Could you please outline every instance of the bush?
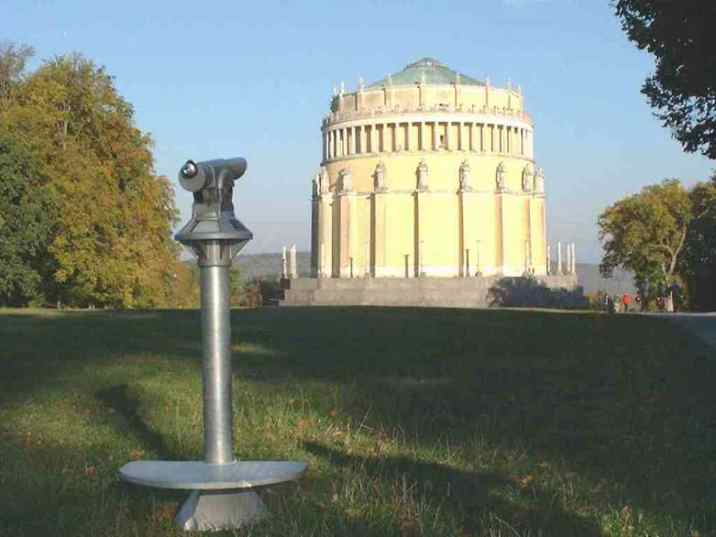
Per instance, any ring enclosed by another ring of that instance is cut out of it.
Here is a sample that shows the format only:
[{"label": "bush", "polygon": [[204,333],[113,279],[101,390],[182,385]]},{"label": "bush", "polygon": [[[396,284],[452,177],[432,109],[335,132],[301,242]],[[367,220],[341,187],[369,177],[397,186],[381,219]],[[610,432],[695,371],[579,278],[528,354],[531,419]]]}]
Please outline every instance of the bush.
[{"label": "bush", "polygon": [[590,306],[589,301],[584,295],[581,286],[571,290],[563,288],[556,289],[550,288],[535,278],[531,277],[507,277],[499,280],[488,292],[488,300],[491,307],[536,307],[562,309],[586,309]]},{"label": "bush", "polygon": [[278,305],[279,300],[283,298],[283,290],[280,285],[280,282],[276,279],[267,279],[256,277],[242,284],[235,294],[236,299],[232,303],[240,307],[255,308],[263,305],[264,306]]}]

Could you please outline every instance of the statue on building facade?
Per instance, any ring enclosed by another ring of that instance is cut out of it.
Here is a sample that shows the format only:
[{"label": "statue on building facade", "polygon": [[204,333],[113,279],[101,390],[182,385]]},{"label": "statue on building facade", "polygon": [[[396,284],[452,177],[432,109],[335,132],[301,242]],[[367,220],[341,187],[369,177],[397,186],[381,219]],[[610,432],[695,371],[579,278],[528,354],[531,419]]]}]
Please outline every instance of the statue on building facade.
[{"label": "statue on building facade", "polygon": [[425,161],[421,160],[418,166],[417,171],[417,190],[424,191],[428,189],[428,167]]},{"label": "statue on building facade", "polygon": [[501,192],[505,192],[505,176],[506,172],[504,163],[500,163],[497,168],[496,173],[496,185],[497,191]]},{"label": "statue on building facade", "polygon": [[321,167],[318,178],[319,184],[319,194],[327,194],[329,191],[329,178],[327,170],[325,167]]},{"label": "statue on building facade", "polygon": [[320,172],[314,175],[312,182],[312,196],[314,199],[318,197],[320,193]]},{"label": "statue on building facade", "polygon": [[386,169],[384,164],[382,161],[377,164],[374,175],[375,180],[374,181],[374,186],[376,191],[386,191],[385,178],[385,171]]},{"label": "statue on building facade", "polygon": [[352,183],[352,174],[349,168],[345,168],[340,172],[341,192],[351,192],[353,188]]},{"label": "statue on building facade", "polygon": [[459,190],[463,192],[472,190],[471,183],[471,169],[468,161],[464,160],[461,164],[459,170]]},{"label": "statue on building facade", "polygon": [[522,177],[522,188],[524,192],[528,192],[532,190],[533,184],[533,174],[530,166],[528,163],[523,170]]}]

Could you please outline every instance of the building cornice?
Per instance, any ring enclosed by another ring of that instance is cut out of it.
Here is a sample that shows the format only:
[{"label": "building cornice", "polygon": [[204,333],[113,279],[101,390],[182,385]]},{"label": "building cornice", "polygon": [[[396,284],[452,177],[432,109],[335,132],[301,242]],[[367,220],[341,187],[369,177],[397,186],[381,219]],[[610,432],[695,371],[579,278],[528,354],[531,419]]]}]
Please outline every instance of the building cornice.
[{"label": "building cornice", "polygon": [[364,124],[385,123],[418,123],[422,122],[455,123],[460,122],[471,123],[494,124],[525,128],[532,130],[534,126],[531,116],[525,112],[493,108],[494,109],[471,110],[458,109],[412,110],[385,110],[339,112],[327,116],[322,122],[321,127],[322,131],[338,126],[345,127],[359,126]]}]

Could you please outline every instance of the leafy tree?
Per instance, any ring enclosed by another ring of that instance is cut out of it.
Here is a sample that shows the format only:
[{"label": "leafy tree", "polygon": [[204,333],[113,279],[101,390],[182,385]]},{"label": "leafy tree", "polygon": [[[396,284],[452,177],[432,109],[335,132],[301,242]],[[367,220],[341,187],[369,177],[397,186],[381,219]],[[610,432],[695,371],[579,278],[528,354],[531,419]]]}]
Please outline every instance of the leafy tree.
[{"label": "leafy tree", "polygon": [[695,309],[710,310],[716,310],[716,175],[708,182],[700,183],[693,188],[690,193],[691,202],[696,216],[689,226],[684,250],[679,269],[687,283],[687,288],[689,295],[689,301]]},{"label": "leafy tree", "polygon": [[670,1],[666,0],[618,0],[615,4],[615,10],[629,39],[640,49],[646,50],[654,56],[656,61],[656,72],[645,80],[642,90],[664,125],[672,129],[675,137],[688,152],[699,151],[710,158],[716,158],[716,41],[713,34],[716,23],[716,2],[709,0]]},{"label": "leafy tree", "polygon": [[671,179],[658,184],[645,187],[640,193],[624,198],[606,209],[598,218],[599,236],[603,246],[604,254],[599,271],[606,277],[610,277],[614,269],[620,266],[633,272],[642,300],[643,307],[651,300],[677,281],[676,269],[685,245],[689,225],[695,216],[689,193],[678,180]]},{"label": "leafy tree", "polygon": [[48,192],[43,186],[34,158],[30,151],[5,133],[0,132],[0,261],[0,305],[23,306],[33,302],[42,302],[43,290],[43,279],[46,275],[46,252],[51,232],[53,213],[51,199]]},{"label": "leafy tree", "polygon": [[53,233],[46,253],[52,276],[45,281],[48,297],[70,304],[121,307],[152,307],[170,303],[178,250],[171,239],[171,229],[176,217],[172,187],[168,179],[155,175],[150,138],[135,127],[132,106],[117,93],[111,76],[82,56],[74,54],[53,59],[23,79],[6,106],[0,109],[0,122],[10,135],[31,147],[41,175],[47,178],[47,188],[57,205]]}]

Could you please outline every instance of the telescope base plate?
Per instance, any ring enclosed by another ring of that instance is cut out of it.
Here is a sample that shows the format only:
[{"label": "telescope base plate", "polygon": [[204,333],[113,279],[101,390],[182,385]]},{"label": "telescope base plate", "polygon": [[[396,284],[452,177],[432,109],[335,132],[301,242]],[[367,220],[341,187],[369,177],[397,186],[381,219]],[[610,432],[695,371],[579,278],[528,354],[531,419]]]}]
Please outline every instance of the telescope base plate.
[{"label": "telescope base plate", "polygon": [[236,461],[226,464],[211,464],[200,461],[134,461],[123,466],[118,472],[123,480],[140,485],[161,488],[195,490],[221,490],[251,488],[275,484],[298,479],[306,471],[307,463],[288,461]]},{"label": "telescope base plate", "polygon": [[174,522],[182,529],[194,531],[210,531],[239,528],[256,522],[268,516],[267,510],[259,496],[252,488],[281,483],[298,479],[306,471],[307,463],[290,461],[236,461],[226,464],[211,464],[200,461],[134,461],[123,466],[119,471],[120,479],[138,485],[169,489],[183,489],[192,491],[179,510]]}]

